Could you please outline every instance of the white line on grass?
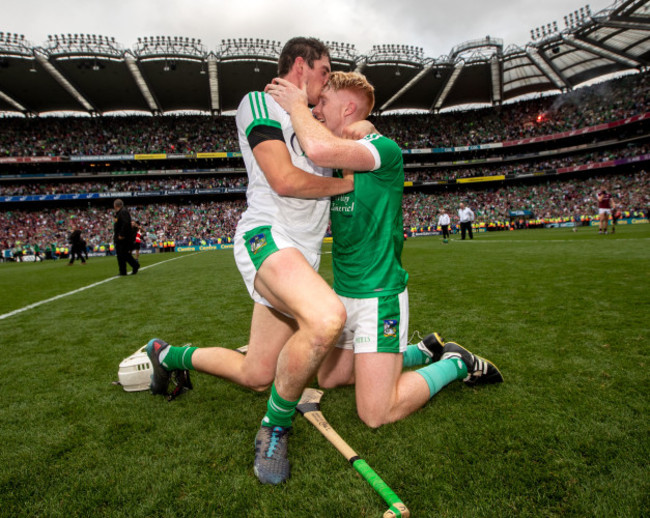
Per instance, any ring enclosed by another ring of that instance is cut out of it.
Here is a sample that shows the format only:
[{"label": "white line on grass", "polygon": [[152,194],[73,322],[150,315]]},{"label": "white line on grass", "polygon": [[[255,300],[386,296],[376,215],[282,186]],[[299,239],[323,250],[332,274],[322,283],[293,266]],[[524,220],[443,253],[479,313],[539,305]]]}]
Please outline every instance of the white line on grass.
[{"label": "white line on grass", "polygon": [[[480,239],[464,240],[468,243],[486,243],[490,244],[509,243],[534,243],[557,242],[562,242],[580,244],[587,242],[581,239],[540,239],[491,239]],[[650,240],[650,238],[644,237],[626,237],[625,240]],[[450,242],[456,242],[461,243],[463,239],[450,239]],[[602,241],[607,241],[607,238],[603,238]],[[590,242],[596,242],[602,238],[596,240]],[[623,241],[622,239],[618,241]]]},{"label": "white line on grass", "polygon": [[[118,275],[106,279],[81,288],[65,293],[56,296],[51,298],[34,303],[10,312],[2,315],[0,315],[0,320],[2,320],[23,312],[40,306],[44,304],[58,300],[67,296],[75,294],[100,285],[119,278],[121,277]],[[145,270],[152,267],[172,261],[185,257],[195,255],[200,252],[194,253],[173,258],[163,261],[142,268],[139,270]]]}]

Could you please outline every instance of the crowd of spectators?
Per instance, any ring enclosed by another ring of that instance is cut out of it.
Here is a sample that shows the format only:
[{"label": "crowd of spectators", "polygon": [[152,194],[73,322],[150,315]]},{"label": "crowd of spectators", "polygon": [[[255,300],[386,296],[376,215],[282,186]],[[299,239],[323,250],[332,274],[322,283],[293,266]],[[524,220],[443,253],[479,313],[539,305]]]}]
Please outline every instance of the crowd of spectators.
[{"label": "crowd of spectators", "polygon": [[[79,194],[117,192],[155,192],[175,190],[186,190],[228,188],[246,188],[248,179],[245,175],[217,174],[196,176],[173,176],[162,178],[139,178],[81,182],[43,181],[33,182],[17,181],[0,183],[0,196],[12,196],[62,194]],[[620,158],[644,155],[650,153],[650,144],[646,143],[554,158],[545,157],[518,162],[507,162],[477,167],[457,166],[452,169],[448,167],[431,167],[426,170],[406,170],[405,177],[407,181],[427,182],[469,177],[503,175],[522,175],[542,171],[550,171],[565,167],[594,163],[600,163]]]},{"label": "crowd of spectators", "polygon": [[585,179],[574,179],[566,181],[549,181],[532,185],[508,185],[480,190],[457,191],[427,194],[422,192],[404,194],[403,206],[404,224],[407,228],[436,226],[440,211],[444,209],[450,214],[455,214],[460,203],[463,202],[475,212],[477,220],[485,222],[510,220],[510,211],[528,211],[537,219],[549,220],[575,217],[580,215],[593,217],[597,213],[596,194],[604,187],[613,194],[614,202],[619,209],[626,212],[642,212],[647,214],[650,209],[650,174],[645,171],[613,176],[601,175]]},{"label": "crowd of spectators", "polygon": [[404,149],[414,149],[464,146],[507,141],[559,133],[618,120],[650,111],[650,82],[647,72],[625,77],[583,88],[564,94],[506,104],[499,107],[441,113],[435,117],[428,115],[402,115],[372,118],[379,131],[391,137]]},{"label": "crowd of spectators", "polygon": [[[593,217],[596,212],[596,194],[604,185],[613,194],[616,205],[623,211],[648,213],[650,206],[650,175],[645,171],[614,176],[603,175],[586,179],[557,180],[533,185],[506,185],[488,189],[430,193],[415,192],[405,194],[403,202],[404,228],[436,226],[439,213],[444,208],[453,216],[461,200],[474,211],[478,221],[488,222],[509,220],[509,211],[528,210],[537,218],[549,219],[571,217],[578,214]],[[173,241],[176,245],[212,243],[220,239],[226,241],[232,239],[238,219],[245,208],[245,200],[206,202],[180,205],[169,203],[129,206],[132,217],[141,226],[147,247],[166,241]],[[81,229],[91,250],[112,243],[113,210],[93,207],[28,210],[13,210],[0,212],[0,241],[5,249],[37,246],[42,250],[51,245],[65,247],[70,233],[76,229]]]},{"label": "crowd of spectators", "polygon": [[246,175],[237,176],[220,174],[211,176],[204,175],[200,176],[181,176],[161,178],[138,178],[114,180],[79,182],[45,181],[32,182],[18,181],[0,183],[0,196],[14,196],[60,194],[78,194],[120,192],[155,192],[175,190],[185,190],[231,188],[245,188],[247,184],[247,179]]},{"label": "crowd of spectators", "polygon": [[3,120],[3,128],[0,132],[0,156],[48,156],[111,155],[147,153],[187,154],[191,153],[220,151],[233,151],[238,149],[234,117],[184,116],[170,116],[161,117],[129,116],[91,118],[87,117],[9,118]]},{"label": "crowd of spectators", "polygon": [[[504,141],[562,132],[617,120],[650,111],[650,83],[647,72],[627,76],[555,96],[543,97],[486,109],[446,112],[433,117],[429,115],[396,115],[376,116],[371,118],[379,131],[394,139],[404,148],[452,147]],[[186,154],[199,152],[236,151],[238,147],[234,116],[173,116],[160,117],[130,116],[126,117],[4,118],[0,132],[0,156],[61,156],[153,153]]]},{"label": "crowd of spectators", "polygon": [[[452,147],[510,140],[562,132],[616,120],[650,111],[650,84],[647,71],[557,96],[539,98],[487,109],[429,115],[374,116],[372,120],[380,131],[393,138],[404,148]],[[233,116],[175,116],[153,117],[4,118],[0,130],[0,156],[60,156],[153,153],[189,154],[199,152],[236,151],[238,147]],[[409,192],[404,196],[404,222],[406,228],[436,226],[439,211],[443,209],[454,215],[461,200],[471,207],[481,221],[507,220],[511,211],[524,210],[544,219],[573,217],[577,214],[593,215],[595,211],[595,193],[606,183],[614,194],[615,201],[622,210],[647,212],[650,205],[650,186],[647,172],[642,172],[559,181],[555,179],[533,185],[511,184],[472,190],[447,190],[435,193]],[[233,201],[159,203],[129,207],[133,217],[141,226],[147,244],[170,241],[180,244],[194,244],[232,238],[237,221],[245,206],[244,199]],[[0,212],[0,243],[6,248],[66,246],[69,234],[80,228],[91,250],[112,241],[112,211],[91,206],[85,208],[18,209]],[[246,175],[216,173],[207,175],[148,176],[66,181],[42,180],[1,182],[0,195],[71,194],[209,189],[246,186]],[[407,180],[425,181],[498,174],[521,174],[645,154],[650,150],[647,143],[596,150],[587,153],[506,161],[496,164],[448,165],[432,166],[422,170],[407,169]]]},{"label": "crowd of spectators", "polygon": [[[4,249],[38,248],[42,251],[51,246],[65,248],[68,244],[68,237],[73,230],[80,229],[87,244],[91,250],[109,246],[113,240],[113,210],[109,208],[88,207],[83,209],[79,208],[65,208],[30,210],[13,210],[0,212],[0,241]],[[167,203],[151,205],[128,206],[133,220],[141,227],[146,246],[153,246],[168,241],[174,241],[177,245],[196,244],[203,242],[211,243],[232,237],[239,217],[245,208],[244,200],[182,205]]]},{"label": "crowd of spectators", "polygon": [[596,164],[618,159],[644,155],[650,153],[650,143],[637,144],[633,144],[623,147],[611,148],[584,153],[562,156],[555,158],[543,157],[521,161],[495,163],[474,167],[470,167],[459,165],[452,168],[448,166],[433,166],[423,170],[405,170],[405,180],[423,182],[447,180],[459,178],[504,175],[523,175],[543,171],[552,171],[567,167],[588,164]]}]

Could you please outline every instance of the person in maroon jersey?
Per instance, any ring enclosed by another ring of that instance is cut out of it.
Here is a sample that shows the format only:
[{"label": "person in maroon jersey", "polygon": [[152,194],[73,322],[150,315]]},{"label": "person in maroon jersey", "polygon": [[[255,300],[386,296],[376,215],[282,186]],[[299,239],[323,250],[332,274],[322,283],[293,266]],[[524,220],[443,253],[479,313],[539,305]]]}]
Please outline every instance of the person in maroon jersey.
[{"label": "person in maroon jersey", "polygon": [[132,253],[137,262],[139,261],[139,257],[143,239],[142,240],[142,235],[140,227],[137,222],[132,220],[132,224],[133,232],[132,231],[134,241],[132,247],[133,245]]},{"label": "person in maroon jersey", "polygon": [[611,213],[612,227],[611,234],[615,233],[617,221],[622,217],[622,212],[615,202],[614,196],[611,200]]},{"label": "person in maroon jersey", "polygon": [[608,223],[612,210],[612,195],[607,191],[606,186],[603,186],[602,190],[598,193],[597,198],[598,202],[599,222],[599,234],[607,234]]}]

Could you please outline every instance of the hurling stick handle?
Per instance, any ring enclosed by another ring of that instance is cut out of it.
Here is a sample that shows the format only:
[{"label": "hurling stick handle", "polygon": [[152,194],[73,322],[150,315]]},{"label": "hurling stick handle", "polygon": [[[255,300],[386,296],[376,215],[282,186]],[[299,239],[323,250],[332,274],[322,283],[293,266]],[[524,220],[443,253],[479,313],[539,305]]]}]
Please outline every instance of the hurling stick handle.
[{"label": "hurling stick handle", "polygon": [[389,505],[389,509],[384,513],[383,518],[389,518],[400,517],[407,518],[410,516],[410,512],[399,498],[372,468],[362,459],[356,453],[340,436],[331,426],[320,411],[316,410],[303,412],[304,417],[315,426],[342,455],[351,463],[354,468],[371,486],[384,500]]},{"label": "hurling stick handle", "polygon": [[354,468],[371,486],[384,500],[389,505],[389,509],[384,513],[383,518],[402,517],[407,518],[411,515],[409,511],[400,499],[372,468],[363,459],[357,458],[352,464]]},{"label": "hurling stick handle", "polygon": [[320,411],[311,411],[303,414],[305,418],[315,426],[348,461],[358,457],[357,453],[351,448],[331,426]]}]

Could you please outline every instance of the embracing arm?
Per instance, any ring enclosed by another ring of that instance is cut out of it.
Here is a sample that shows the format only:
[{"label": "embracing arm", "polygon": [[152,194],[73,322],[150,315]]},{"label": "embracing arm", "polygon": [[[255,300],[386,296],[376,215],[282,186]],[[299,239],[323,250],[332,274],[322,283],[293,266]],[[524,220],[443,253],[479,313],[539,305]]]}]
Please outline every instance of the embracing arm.
[{"label": "embracing arm", "polygon": [[327,197],[348,192],[354,189],[353,178],[337,178],[323,177],[308,173],[294,166],[285,143],[279,140],[267,140],[256,145],[253,150],[254,155],[272,189],[279,195],[300,198],[314,198]]},{"label": "embracing arm", "polygon": [[[306,85],[300,88],[282,78],[277,78],[264,89],[290,114],[292,125],[304,152],[318,166],[353,170],[358,171],[368,171],[374,169],[375,161],[371,152],[363,145],[353,140],[337,137],[319,121],[315,119],[307,103]],[[361,138],[351,132],[345,135]]]},{"label": "embracing arm", "polygon": [[322,167],[342,168],[357,171],[368,171],[375,168],[375,160],[371,152],[363,145],[356,141],[337,137],[330,132],[323,124],[313,117],[312,113],[306,105],[295,106],[291,113],[292,124],[305,154],[316,164]]}]

